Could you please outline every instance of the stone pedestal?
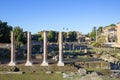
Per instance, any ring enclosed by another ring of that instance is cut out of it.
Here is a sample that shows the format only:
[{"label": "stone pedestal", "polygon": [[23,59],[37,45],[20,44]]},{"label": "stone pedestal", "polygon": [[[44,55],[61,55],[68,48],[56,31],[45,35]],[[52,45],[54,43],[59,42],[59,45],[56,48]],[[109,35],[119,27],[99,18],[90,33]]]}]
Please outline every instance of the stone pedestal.
[{"label": "stone pedestal", "polygon": [[42,66],[48,66],[48,62],[44,61],[43,61],[41,65]]},{"label": "stone pedestal", "polygon": [[31,61],[27,61],[25,64],[25,66],[32,66],[32,62]]},{"label": "stone pedestal", "polygon": [[11,62],[7,65],[10,66],[16,66],[16,62],[14,61],[9,61]]},{"label": "stone pedestal", "polygon": [[64,62],[62,61],[58,61],[57,67],[58,66],[64,66]]},{"label": "stone pedestal", "polygon": [[45,30],[43,34],[44,34],[44,50],[43,57],[43,61],[41,65],[42,66],[48,66],[47,57],[47,32]]},{"label": "stone pedestal", "polygon": [[60,66],[64,66],[63,57],[63,41],[62,32],[59,32],[59,60],[57,65]]},{"label": "stone pedestal", "polygon": [[11,32],[11,60],[9,64],[7,65],[11,66],[15,66],[16,65],[15,58],[15,40],[14,42],[15,38],[14,34],[15,33]]},{"label": "stone pedestal", "polygon": [[25,66],[32,66],[31,57],[31,33],[29,31],[27,34],[27,60],[25,64]]}]

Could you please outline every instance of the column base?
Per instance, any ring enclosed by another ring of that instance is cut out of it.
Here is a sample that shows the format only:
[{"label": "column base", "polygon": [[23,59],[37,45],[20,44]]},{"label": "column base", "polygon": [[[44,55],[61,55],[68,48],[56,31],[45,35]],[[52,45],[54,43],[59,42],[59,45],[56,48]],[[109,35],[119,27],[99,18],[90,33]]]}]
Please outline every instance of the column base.
[{"label": "column base", "polygon": [[32,66],[32,62],[31,61],[27,61],[25,64],[25,66]]},{"label": "column base", "polygon": [[14,61],[9,61],[11,62],[7,65],[10,66],[16,66],[16,62]]},{"label": "column base", "polygon": [[64,66],[64,62],[60,61],[59,61],[57,65],[58,66]]},{"label": "column base", "polygon": [[43,61],[41,65],[42,66],[48,66],[48,62]]}]

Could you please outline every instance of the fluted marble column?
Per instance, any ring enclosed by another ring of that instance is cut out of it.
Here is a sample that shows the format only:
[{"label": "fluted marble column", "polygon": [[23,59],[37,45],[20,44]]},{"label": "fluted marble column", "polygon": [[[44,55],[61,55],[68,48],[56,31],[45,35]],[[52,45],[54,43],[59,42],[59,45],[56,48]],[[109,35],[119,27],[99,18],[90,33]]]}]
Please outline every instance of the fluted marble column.
[{"label": "fluted marble column", "polygon": [[64,66],[63,57],[63,39],[62,32],[59,32],[59,60],[57,65],[60,66]]},{"label": "fluted marble column", "polygon": [[48,66],[47,57],[47,32],[45,30],[43,34],[44,36],[44,50],[43,57],[43,61],[41,65],[42,66]]},{"label": "fluted marble column", "polygon": [[15,36],[13,30],[11,33],[11,60],[9,64],[7,65],[11,66],[15,66],[16,65],[15,58]]},{"label": "fluted marble column", "polygon": [[32,66],[31,57],[31,32],[27,32],[27,60],[25,64],[25,66]]}]

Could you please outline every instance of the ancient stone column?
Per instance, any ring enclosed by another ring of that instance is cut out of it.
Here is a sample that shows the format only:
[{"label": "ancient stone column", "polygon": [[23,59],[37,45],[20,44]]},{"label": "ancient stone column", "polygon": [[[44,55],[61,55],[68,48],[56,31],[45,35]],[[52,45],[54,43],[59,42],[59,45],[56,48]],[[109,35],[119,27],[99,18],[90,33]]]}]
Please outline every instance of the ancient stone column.
[{"label": "ancient stone column", "polygon": [[43,57],[43,61],[41,65],[42,66],[48,66],[47,57],[47,32],[45,30],[43,34],[44,36],[44,50]]},{"label": "ancient stone column", "polygon": [[15,58],[15,39],[14,32],[11,32],[11,60],[9,64],[7,65],[11,66],[15,66],[16,65]]},{"label": "ancient stone column", "polygon": [[31,32],[27,32],[27,60],[25,64],[25,66],[32,66],[31,57]]},{"label": "ancient stone column", "polygon": [[84,53],[88,53],[87,49],[84,49]]},{"label": "ancient stone column", "polygon": [[120,44],[120,21],[117,25],[117,43]]},{"label": "ancient stone column", "polygon": [[62,32],[59,32],[59,60],[57,65],[60,66],[64,66],[63,57],[63,41]]}]

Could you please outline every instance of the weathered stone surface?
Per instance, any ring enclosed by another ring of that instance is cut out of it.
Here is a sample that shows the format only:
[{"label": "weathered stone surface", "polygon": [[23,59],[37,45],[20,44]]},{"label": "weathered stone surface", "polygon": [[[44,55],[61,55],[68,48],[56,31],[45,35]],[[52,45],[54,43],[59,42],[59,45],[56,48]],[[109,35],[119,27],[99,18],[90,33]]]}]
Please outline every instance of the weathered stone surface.
[{"label": "weathered stone surface", "polygon": [[114,77],[119,77],[120,79],[120,73],[113,73],[109,76]]},{"label": "weathered stone surface", "polygon": [[61,71],[56,71],[55,73],[59,74],[63,73]]},{"label": "weathered stone surface", "polygon": [[93,73],[85,75],[86,76],[82,76],[79,80],[104,80],[95,72],[93,72]]},{"label": "weathered stone surface", "polygon": [[76,73],[72,72],[68,74],[65,73],[61,74],[63,75],[63,78],[72,78],[76,75],[74,74]]},{"label": "weathered stone surface", "polygon": [[18,67],[14,66],[11,70],[11,71],[16,72],[20,71],[20,69]]},{"label": "weathered stone surface", "polygon": [[78,71],[78,72],[80,76],[86,75],[87,72],[86,69],[82,68],[81,67]]},{"label": "weathered stone surface", "polygon": [[50,71],[47,71],[46,74],[52,74],[54,72]]},{"label": "weathered stone surface", "polygon": [[61,74],[63,75],[63,78],[68,78],[69,76],[65,73]]},{"label": "weathered stone surface", "polygon": [[107,55],[102,55],[99,57],[105,61],[112,62],[113,63],[118,61],[118,59],[110,55],[111,54],[105,54]]}]

